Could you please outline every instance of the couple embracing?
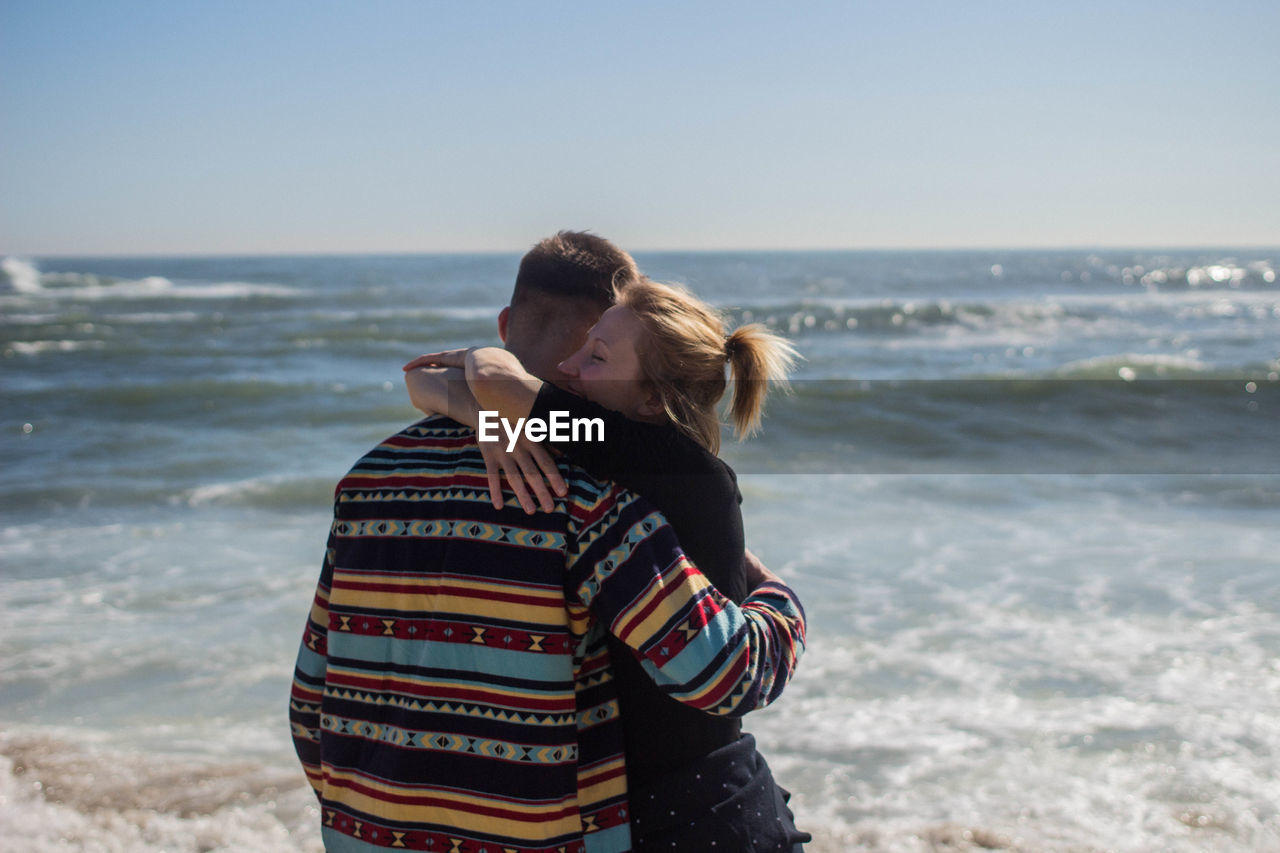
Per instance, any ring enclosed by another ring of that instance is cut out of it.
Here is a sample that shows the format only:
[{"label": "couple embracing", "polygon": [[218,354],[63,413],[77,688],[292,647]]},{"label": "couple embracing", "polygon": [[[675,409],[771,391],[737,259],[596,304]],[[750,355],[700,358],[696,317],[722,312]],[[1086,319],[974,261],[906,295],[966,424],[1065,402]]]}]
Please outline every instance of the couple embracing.
[{"label": "couple embracing", "polygon": [[[328,851],[422,850],[461,853],[799,850],[808,837],[796,829],[786,799],[738,718],[778,698],[805,645],[804,613],[794,593],[746,550],[734,472],[716,457],[720,426],[715,407],[726,390],[726,361],[734,383],[729,415],[741,435],[757,425],[769,380],[783,380],[795,354],[788,344],[759,327],[745,325],[726,336],[717,314],[687,292],[642,277],[630,255],[595,234],[563,232],[536,245],[521,261],[511,301],[498,317],[504,347],[431,353],[405,365],[410,398],[428,416],[367,453],[339,483],[325,560],[297,660],[289,710],[295,747],[320,803],[323,840]],[[514,422],[562,413],[603,423],[603,430],[552,441],[476,441],[481,411]]]}]

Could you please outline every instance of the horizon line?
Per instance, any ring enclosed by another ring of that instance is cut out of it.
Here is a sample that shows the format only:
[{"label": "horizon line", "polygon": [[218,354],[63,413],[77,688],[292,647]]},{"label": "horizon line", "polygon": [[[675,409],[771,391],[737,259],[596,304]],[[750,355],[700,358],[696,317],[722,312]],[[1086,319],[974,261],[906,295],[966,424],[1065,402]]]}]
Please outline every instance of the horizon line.
[{"label": "horizon line", "polygon": [[[1124,251],[1177,252],[1202,251],[1280,251],[1280,244],[1186,244],[1182,245],[1136,244],[1060,244],[1056,245],[909,246],[791,247],[769,247],[635,248],[626,250],[632,254],[795,254],[813,253],[970,252]],[[466,256],[481,256],[520,255],[529,249],[518,249],[422,250],[406,249],[233,251],[43,252],[0,251],[0,257],[15,258],[211,258],[287,257]]]}]

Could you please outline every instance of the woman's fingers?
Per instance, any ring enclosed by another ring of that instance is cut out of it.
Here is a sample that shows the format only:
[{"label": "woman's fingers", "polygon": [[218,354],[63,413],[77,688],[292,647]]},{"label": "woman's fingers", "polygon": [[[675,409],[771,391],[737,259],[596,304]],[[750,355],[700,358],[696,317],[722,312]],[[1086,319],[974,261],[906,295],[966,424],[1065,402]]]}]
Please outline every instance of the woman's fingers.
[{"label": "woman's fingers", "polygon": [[480,443],[481,453],[486,465],[486,473],[491,499],[495,508],[501,509],[505,502],[500,480],[505,477],[517,500],[526,513],[533,514],[535,507],[524,482],[522,470],[512,456],[495,443]]},{"label": "woman's fingers", "polygon": [[551,457],[541,445],[522,439],[513,451],[508,452],[495,442],[482,442],[479,447],[486,466],[486,473],[491,499],[495,508],[501,508],[505,500],[501,486],[501,479],[505,478],[521,507],[530,515],[540,509],[546,513],[554,510],[553,490],[562,495],[566,492],[566,487]]},{"label": "woman's fingers", "polygon": [[512,454],[503,454],[503,470],[509,485],[515,494],[518,502],[527,514],[534,514],[536,507],[525,481],[522,468]]},{"label": "woman's fingers", "polygon": [[522,439],[517,445],[514,455],[526,483],[536,497],[538,504],[544,512],[551,512],[554,508],[554,503],[542,471],[538,463],[534,458],[531,451],[535,449],[541,449],[538,445]]},{"label": "woman's fingers", "polygon": [[496,454],[501,452],[495,445],[488,443],[481,443],[480,449],[486,468],[486,474],[491,502],[495,509],[501,509],[505,502],[504,496],[501,484],[502,476],[501,464]]},{"label": "woman's fingers", "polygon": [[554,458],[542,443],[529,442],[530,453],[547,483],[557,496],[564,497],[567,493],[567,487],[559,470]]},{"label": "woman's fingers", "polygon": [[435,357],[439,354],[435,353],[428,353],[415,358],[403,365],[402,370],[407,371],[423,367],[436,366]]},{"label": "woman's fingers", "polygon": [[433,352],[420,355],[404,365],[402,369],[406,371],[421,367],[433,366],[465,368],[466,358],[469,349],[463,348]]}]

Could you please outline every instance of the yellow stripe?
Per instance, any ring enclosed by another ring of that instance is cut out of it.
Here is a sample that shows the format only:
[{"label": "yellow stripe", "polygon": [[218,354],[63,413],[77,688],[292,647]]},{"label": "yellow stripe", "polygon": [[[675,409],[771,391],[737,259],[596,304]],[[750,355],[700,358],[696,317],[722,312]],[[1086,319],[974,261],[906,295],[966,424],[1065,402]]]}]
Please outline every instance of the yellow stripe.
[{"label": "yellow stripe", "polygon": [[[528,586],[522,586],[517,590],[520,595],[542,598],[551,601],[562,602],[564,597],[563,589],[559,587],[549,588],[540,588]],[[461,582],[468,587],[478,589],[491,589],[509,592],[514,588],[510,585],[499,582],[495,582],[476,580]]]},{"label": "yellow stripe", "polygon": [[595,621],[594,613],[586,608],[574,603],[569,603],[567,614],[570,633],[577,637],[585,636]]},{"label": "yellow stripe", "polygon": [[[336,770],[325,765],[326,782],[331,779],[350,781],[367,789],[396,796],[429,797],[443,801],[438,805],[420,805],[392,802],[358,791],[326,784],[324,795],[326,800],[393,821],[434,824],[456,827],[460,830],[488,833],[521,842],[533,841],[581,832],[581,819],[575,811],[558,818],[551,817],[573,801],[572,797],[560,802],[544,804],[515,804],[435,789],[426,790],[401,788]],[[499,816],[473,813],[475,808],[497,808],[524,815],[519,818],[504,818]]]},{"label": "yellow stripe", "polygon": [[327,609],[329,604],[329,596],[327,590],[318,587],[314,598],[313,599],[310,614],[311,620],[322,627],[326,627],[328,623]]},{"label": "yellow stripe", "polygon": [[606,764],[593,767],[589,778],[585,780],[580,779],[579,798],[579,806],[584,811],[588,811],[591,804],[605,801],[612,798],[622,796],[627,793],[626,777],[624,772],[612,777],[593,783],[588,780],[602,774],[607,771],[616,769],[620,770],[624,765],[622,757],[610,761]]},{"label": "yellow stripe", "polygon": [[[381,592],[358,590],[335,589],[332,594],[336,603],[342,604],[348,596],[363,609],[382,609],[406,612],[425,612],[497,618],[539,626],[565,626],[568,622],[563,594],[560,590],[516,589],[497,583],[447,580],[437,586],[424,588],[421,580],[399,580],[371,577],[360,573],[335,569],[332,585],[368,583],[401,587],[405,592]],[[513,593],[532,601],[500,601],[490,597],[490,593]],[[319,622],[326,625],[327,619]]]},{"label": "yellow stripe", "polygon": [[[674,582],[676,577],[688,564],[682,559],[672,570],[664,574],[663,582],[654,585],[643,598],[627,608],[633,612],[641,612],[656,598],[666,595],[666,600],[637,625],[629,625],[627,630],[630,635],[645,638],[655,637],[678,612],[689,604],[691,597],[677,593],[673,594],[670,581]],[[710,582],[703,575],[695,573],[689,576],[689,580],[696,593],[710,586]]]},{"label": "yellow stripe", "polygon": [[323,628],[327,627],[328,623],[328,611],[326,606],[318,602],[313,602],[310,617],[311,621]]},{"label": "yellow stripe", "polygon": [[[413,613],[429,612],[441,618],[448,614],[500,619],[537,627],[564,626],[568,622],[563,604],[553,607],[517,602],[505,602],[463,595],[407,593],[384,593],[353,590],[353,604],[358,604],[361,609],[379,609]],[[338,591],[335,604],[344,604]]]}]

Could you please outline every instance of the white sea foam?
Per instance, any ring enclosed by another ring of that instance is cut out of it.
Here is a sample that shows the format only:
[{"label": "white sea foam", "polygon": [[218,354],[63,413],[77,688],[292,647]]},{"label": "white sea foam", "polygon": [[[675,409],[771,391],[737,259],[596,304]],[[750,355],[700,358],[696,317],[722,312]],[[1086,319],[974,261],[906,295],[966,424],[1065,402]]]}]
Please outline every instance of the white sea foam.
[{"label": "white sea foam", "polygon": [[102,300],[163,298],[186,299],[240,299],[256,297],[291,298],[304,294],[304,289],[284,285],[241,282],[177,283],[163,276],[149,276],[139,279],[114,279],[92,274],[72,272],[41,273],[33,263],[7,256],[0,264],[15,292],[50,299]]},{"label": "white sea foam", "polygon": [[6,314],[3,318],[4,324],[23,325],[41,325],[55,323],[64,320],[64,315],[53,313],[27,313],[15,314]]},{"label": "white sea foam", "polygon": [[[750,545],[796,587],[810,613],[809,651],[782,701],[747,720],[783,784],[795,792],[800,824],[818,837],[812,853],[1004,848],[1029,851],[1280,850],[1277,783],[1280,616],[1276,478],[890,476],[793,478],[780,474],[742,477]],[[360,392],[398,371],[389,352],[421,326],[431,343],[405,345],[403,359],[468,326],[422,306],[417,285],[366,285],[345,266],[302,260],[295,267],[214,261],[140,268],[173,276],[136,287],[145,300],[86,303],[59,294],[130,284],[88,273],[50,276],[33,295],[0,284],[0,314],[66,325],[46,332],[9,326],[10,338],[140,337],[157,345],[100,377],[105,385],[83,396],[83,358],[47,358],[38,371],[0,373],[12,387],[34,372],[67,394],[11,392],[35,431],[8,443],[6,524],[0,531],[0,718],[73,727],[128,757],[161,751],[169,768],[245,760],[294,773],[282,703],[330,522],[324,506],[342,467],[405,414]],[[1273,340],[1278,296],[1258,268],[1235,289],[1227,282],[1125,290],[1090,261],[1092,282],[1079,288],[1026,281],[1028,263],[1014,255],[993,284],[984,259],[975,278],[955,279],[940,260],[923,282],[861,273],[851,257],[847,293],[892,294],[887,300],[751,299],[740,317],[796,326],[809,370],[836,376],[967,376],[979,354],[984,376],[1018,366],[1043,377],[1068,364],[1115,379],[1120,368],[1185,377],[1247,373],[1266,407],[1265,373],[1280,373]],[[255,795],[224,806],[207,799],[188,820],[136,795],[160,776],[144,770],[126,778],[135,803],[115,810],[38,797],[0,769],[0,838],[23,849],[186,849],[194,837],[213,849],[291,849],[278,828],[296,826]],[[231,284],[272,269],[307,287],[307,298],[272,304],[268,319],[252,303],[207,306],[173,294],[191,285],[172,269]],[[756,446],[771,456],[872,452],[876,441],[825,408],[820,450],[765,435]],[[254,376],[286,394],[247,392],[237,420],[180,416],[228,387],[228,377]],[[127,404],[139,387],[178,390],[156,417]],[[201,330],[144,325],[186,315],[224,330],[193,354]],[[342,341],[341,352],[280,359],[293,340]],[[471,291],[442,280],[438,302],[469,301]],[[738,305],[734,270],[709,294]],[[1199,464],[1216,452],[1190,441],[1184,451]],[[299,838],[315,838],[315,815],[297,822]],[[236,777],[248,791],[264,777],[250,770]],[[76,505],[83,481],[94,502]],[[76,833],[64,844],[49,827]]]},{"label": "white sea foam", "polygon": [[0,268],[8,277],[11,287],[16,291],[22,293],[37,293],[42,290],[41,277],[37,268],[32,263],[10,256],[0,262]]},{"label": "white sea foam", "polygon": [[154,276],[136,280],[128,280],[110,284],[68,288],[58,293],[69,298],[100,300],[111,299],[140,299],[160,297],[178,299],[240,299],[254,297],[288,298],[297,296],[303,292],[296,288],[279,285],[256,284],[239,282],[227,282],[204,284],[176,284],[165,277]]},{"label": "white sea foam", "polygon": [[1102,379],[1118,379],[1130,380],[1142,378],[1185,378],[1198,375],[1208,375],[1211,367],[1199,358],[1188,355],[1151,354],[1146,353],[1124,353],[1113,355],[1103,355],[1066,363],[1054,371],[1054,375],[1061,378]]},{"label": "white sea foam", "polygon": [[269,853],[320,851],[318,808],[300,773],[245,763],[217,763],[203,760],[145,757],[141,754],[110,751],[87,744],[75,744],[43,734],[8,734],[0,742],[0,837],[29,853],[75,850],[138,853],[226,850]]},{"label": "white sea foam", "polygon": [[103,322],[110,323],[133,324],[154,324],[194,322],[200,320],[202,315],[193,311],[175,311],[173,312],[144,312],[113,314],[106,314],[102,315]]},{"label": "white sea foam", "polygon": [[1166,259],[1159,259],[1151,269],[1141,266],[1126,267],[1119,271],[1120,279],[1126,284],[1138,284],[1152,291],[1162,290],[1170,286],[1183,286],[1194,288],[1225,286],[1238,289],[1248,280],[1272,285],[1276,279],[1274,270],[1269,260],[1250,261],[1242,266],[1234,259],[1223,259],[1215,263],[1185,266],[1169,265]]},{"label": "white sea foam", "polygon": [[288,479],[281,476],[270,476],[253,478],[230,482],[214,483],[194,488],[172,498],[170,502],[180,502],[195,507],[213,503],[234,502],[248,497],[264,495]]},{"label": "white sea foam", "polygon": [[[1275,610],[1276,534],[1246,517],[1218,512],[1212,500],[1170,505],[1158,489],[1142,488],[1137,504],[1123,491],[1089,488],[1090,478],[864,478],[769,477],[744,480],[748,508],[761,498],[757,481],[765,481],[769,525],[746,524],[762,551],[791,555],[778,570],[801,590],[810,613],[810,647],[783,701],[747,719],[782,783],[797,793],[796,812],[824,838],[886,851],[954,849],[938,840],[974,832],[1024,850],[1247,851],[1280,848],[1280,783],[1273,766],[1280,749],[1280,723],[1268,698],[1280,694],[1280,665],[1274,663],[1280,616]],[[821,494],[828,514],[815,518],[803,495]]]},{"label": "white sea foam", "polygon": [[72,352],[84,350],[95,350],[105,348],[106,342],[99,340],[41,340],[39,341],[14,341],[9,343],[6,350],[24,356],[34,356],[49,352]]},{"label": "white sea foam", "polygon": [[213,505],[224,505],[229,506],[270,504],[274,499],[283,505],[331,493],[332,483],[327,479],[287,474],[277,474],[209,484],[192,488],[170,498],[170,504],[198,507]]}]

